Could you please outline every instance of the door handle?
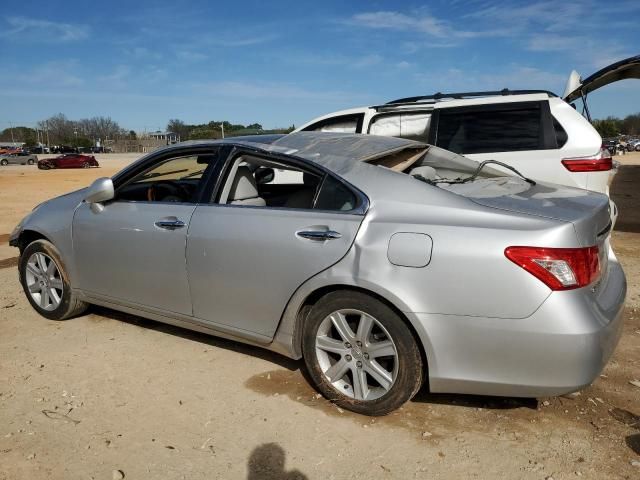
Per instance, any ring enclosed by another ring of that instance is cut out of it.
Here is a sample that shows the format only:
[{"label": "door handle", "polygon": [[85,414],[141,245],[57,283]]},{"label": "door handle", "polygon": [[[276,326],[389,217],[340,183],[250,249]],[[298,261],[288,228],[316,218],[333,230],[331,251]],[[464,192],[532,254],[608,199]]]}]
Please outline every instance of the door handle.
[{"label": "door handle", "polygon": [[302,231],[296,232],[297,236],[305,239],[321,241],[327,240],[338,239],[342,237],[341,233],[331,230],[309,230],[307,231]]},{"label": "door handle", "polygon": [[154,224],[156,227],[168,230],[173,230],[183,228],[186,224],[180,220],[175,217],[169,217],[156,221]]}]

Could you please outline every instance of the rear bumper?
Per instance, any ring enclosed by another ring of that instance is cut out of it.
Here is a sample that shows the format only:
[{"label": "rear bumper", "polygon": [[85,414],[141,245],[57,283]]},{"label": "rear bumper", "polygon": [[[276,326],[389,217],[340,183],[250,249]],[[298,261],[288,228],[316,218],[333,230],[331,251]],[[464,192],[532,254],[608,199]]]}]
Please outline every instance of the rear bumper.
[{"label": "rear bumper", "polygon": [[577,290],[552,293],[535,313],[524,319],[506,319],[424,314],[414,314],[418,319],[428,353],[430,389],[434,392],[439,392],[528,397],[559,395],[578,390],[590,384],[600,373],[613,353],[621,334],[624,301],[626,294],[626,280],[620,265],[611,252],[608,276],[594,291],[589,287]]}]

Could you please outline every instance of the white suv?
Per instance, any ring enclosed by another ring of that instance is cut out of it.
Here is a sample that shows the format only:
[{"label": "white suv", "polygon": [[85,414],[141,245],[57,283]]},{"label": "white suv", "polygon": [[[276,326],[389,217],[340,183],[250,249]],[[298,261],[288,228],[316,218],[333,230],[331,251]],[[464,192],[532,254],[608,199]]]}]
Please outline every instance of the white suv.
[{"label": "white suv", "polygon": [[[589,122],[587,94],[599,87],[621,79],[640,77],[640,55],[606,67],[583,81],[575,71],[571,73],[563,99],[543,90],[505,90],[493,92],[468,92],[404,98],[381,105],[344,110],[319,117],[301,126],[295,131],[325,131],[359,133],[401,137],[423,141],[463,155],[478,162],[490,159],[501,161],[514,167],[525,176],[538,180],[568,185],[608,194],[610,179],[615,172],[609,152],[602,148],[602,138]],[[576,110],[575,101],[580,101],[585,118]]]}]

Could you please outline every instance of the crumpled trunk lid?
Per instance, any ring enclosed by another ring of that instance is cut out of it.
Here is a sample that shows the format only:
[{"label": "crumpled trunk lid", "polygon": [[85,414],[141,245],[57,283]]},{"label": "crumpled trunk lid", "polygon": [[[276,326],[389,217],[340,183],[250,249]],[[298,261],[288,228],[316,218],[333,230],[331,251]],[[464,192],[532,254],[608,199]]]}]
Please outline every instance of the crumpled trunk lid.
[{"label": "crumpled trunk lid", "polygon": [[533,185],[518,177],[496,177],[494,178],[485,178],[463,184],[440,184],[441,187],[454,193],[465,196],[476,203],[489,207],[536,216],[549,218],[573,223],[580,242],[584,246],[598,245],[607,237],[611,226],[610,203],[606,195],[575,188],[539,182]]}]

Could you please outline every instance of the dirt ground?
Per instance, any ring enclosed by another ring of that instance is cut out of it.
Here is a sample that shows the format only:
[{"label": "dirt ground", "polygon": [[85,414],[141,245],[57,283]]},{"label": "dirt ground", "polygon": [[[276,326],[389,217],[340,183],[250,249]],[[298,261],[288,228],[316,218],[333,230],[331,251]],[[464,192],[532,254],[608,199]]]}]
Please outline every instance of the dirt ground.
[{"label": "dirt ground", "polygon": [[0,479],[230,479],[465,478],[492,479],[640,478],[640,388],[629,382],[640,378],[640,153],[616,158],[623,164],[612,185],[612,194],[621,212],[612,241],[629,281],[624,333],[616,353],[600,377],[589,388],[568,396],[531,400],[454,395],[431,395],[424,391],[402,409],[386,417],[374,419],[346,412],[325,401],[311,388],[300,370],[303,365],[272,353],[95,307],[88,315],[65,322],[48,321],[37,315],[27,302],[18,283],[15,262],[17,251],[6,244],[10,231],[23,215],[44,199],[87,185],[95,177],[111,175],[135,158],[133,156],[100,155],[101,169],[39,171],[35,167],[15,166],[0,168],[0,443]]}]

